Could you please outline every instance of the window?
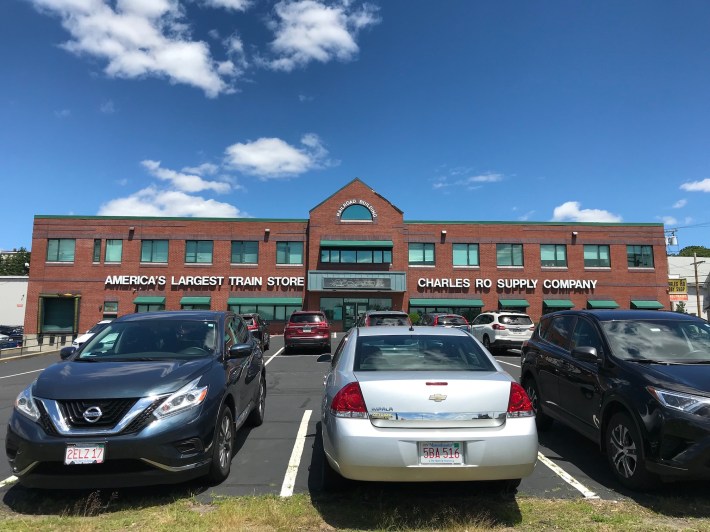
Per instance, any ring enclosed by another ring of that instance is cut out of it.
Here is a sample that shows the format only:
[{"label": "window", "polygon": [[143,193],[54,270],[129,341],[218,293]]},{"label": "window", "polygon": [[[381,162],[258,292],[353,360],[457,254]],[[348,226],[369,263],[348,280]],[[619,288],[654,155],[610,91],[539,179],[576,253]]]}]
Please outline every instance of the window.
[{"label": "window", "polygon": [[545,331],[544,339],[549,342],[558,346],[566,350],[569,348],[574,324],[576,318],[572,315],[555,317]]},{"label": "window", "polygon": [[577,322],[574,331],[570,348],[573,349],[577,347],[593,347],[597,350],[597,354],[600,355],[603,353],[602,342],[599,334],[591,322],[580,318]]},{"label": "window", "polygon": [[610,254],[608,245],[584,245],[584,267],[603,267],[610,268]]},{"label": "window", "polygon": [[73,262],[75,257],[75,239],[48,239],[47,252],[47,262]]},{"label": "window", "polygon": [[104,301],[103,308],[103,318],[113,318],[117,317],[118,313],[118,301]]},{"label": "window", "polygon": [[209,240],[186,240],[185,263],[212,263],[213,241]]},{"label": "window", "polygon": [[523,244],[496,244],[497,266],[523,266]]},{"label": "window", "polygon": [[342,212],[341,216],[341,220],[350,221],[372,221],[372,214],[368,208],[359,204],[355,204],[348,207]]},{"label": "window", "polygon": [[566,245],[560,244],[543,244],[541,247],[541,267],[567,267],[566,250]]},{"label": "window", "polygon": [[654,266],[652,245],[627,245],[627,262],[629,267],[653,268]]},{"label": "window", "polygon": [[120,263],[122,256],[122,240],[106,239],[105,262],[109,262]]},{"label": "window", "polygon": [[136,304],[136,313],[163,311],[165,310],[165,306],[163,302],[159,304]]},{"label": "window", "polygon": [[321,262],[328,263],[345,263],[378,264],[390,264],[392,260],[392,254],[391,250],[373,249],[360,249],[356,250],[348,249],[321,249]]},{"label": "window", "polygon": [[479,266],[479,244],[461,244],[453,243],[453,266]]},{"label": "window", "polygon": [[434,252],[435,248],[433,243],[409,243],[409,265],[435,265],[435,254]]},{"label": "window", "polygon": [[94,239],[93,258],[93,262],[96,263],[100,262],[101,250],[101,239]]},{"label": "window", "polygon": [[141,243],[141,257],[140,261],[146,263],[168,263],[168,240],[143,240]]},{"label": "window", "polygon": [[303,242],[277,242],[277,257],[276,264],[295,264],[299,265],[303,264]]},{"label": "window", "polygon": [[258,241],[232,241],[231,246],[231,264],[258,264]]}]

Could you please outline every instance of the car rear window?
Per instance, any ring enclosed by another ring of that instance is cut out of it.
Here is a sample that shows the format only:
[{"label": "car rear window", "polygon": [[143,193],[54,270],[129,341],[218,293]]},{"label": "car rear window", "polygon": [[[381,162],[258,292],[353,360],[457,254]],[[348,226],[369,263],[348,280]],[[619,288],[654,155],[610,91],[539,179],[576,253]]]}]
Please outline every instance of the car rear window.
[{"label": "car rear window", "polygon": [[515,325],[528,326],[533,324],[532,320],[529,316],[525,315],[517,315],[515,316],[500,316],[498,321],[502,324],[511,325]]},{"label": "car rear window", "polygon": [[442,316],[436,321],[440,325],[467,325],[467,321],[461,316],[450,315],[448,316]]},{"label": "car rear window", "polygon": [[445,337],[433,335],[388,335],[386,336],[365,336],[357,339],[354,367],[354,371],[495,371],[496,369],[484,352],[471,337]]},{"label": "car rear window", "polygon": [[370,326],[392,326],[409,325],[408,315],[396,314],[378,314],[369,316],[368,320]]},{"label": "car rear window", "polygon": [[250,316],[244,316],[243,318],[246,324],[249,325],[254,325],[254,318]]},{"label": "car rear window", "polygon": [[319,323],[324,321],[323,315],[319,314],[297,314],[290,317],[290,322],[295,323]]}]

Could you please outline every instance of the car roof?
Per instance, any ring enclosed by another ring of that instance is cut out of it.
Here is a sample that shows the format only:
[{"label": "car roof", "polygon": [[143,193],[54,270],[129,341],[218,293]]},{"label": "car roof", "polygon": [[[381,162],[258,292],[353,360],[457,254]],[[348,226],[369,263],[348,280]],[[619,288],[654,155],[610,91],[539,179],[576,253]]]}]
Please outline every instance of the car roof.
[{"label": "car roof", "polygon": [[545,315],[544,317],[567,314],[572,315],[582,315],[591,317],[601,321],[630,320],[659,320],[668,319],[698,322],[696,321],[706,322],[705,320],[693,315],[669,311],[651,310],[632,310],[624,309],[592,310],[580,309],[578,310],[569,310],[556,312]]},{"label": "car roof", "polygon": [[392,310],[380,310],[376,311],[372,310],[374,311],[366,311],[366,315],[371,315],[386,314],[390,315],[394,314],[403,315],[409,316],[406,312],[402,311]]},{"label": "car roof", "polygon": [[357,328],[359,336],[366,337],[407,335],[414,336],[470,336],[468,333],[460,329],[440,327],[411,327],[407,325],[405,326],[384,326],[362,327]]},{"label": "car roof", "polygon": [[323,311],[317,310],[301,310],[299,311],[295,311],[290,315],[299,314],[319,314],[323,315],[324,313]]},{"label": "car roof", "polygon": [[186,310],[177,310],[175,311],[160,311],[128,314],[118,318],[113,322],[126,322],[152,320],[218,320],[229,315],[235,315],[229,311]]}]

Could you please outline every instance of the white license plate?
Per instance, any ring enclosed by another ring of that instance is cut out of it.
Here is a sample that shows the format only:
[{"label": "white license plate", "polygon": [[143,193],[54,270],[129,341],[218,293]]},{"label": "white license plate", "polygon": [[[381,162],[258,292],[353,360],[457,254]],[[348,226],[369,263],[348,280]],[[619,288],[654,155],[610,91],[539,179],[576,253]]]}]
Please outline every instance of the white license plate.
[{"label": "white license plate", "polygon": [[89,443],[87,444],[67,444],[64,461],[65,465],[90,464],[99,464],[104,462],[105,444],[97,443]]},{"label": "white license plate", "polygon": [[459,465],[463,464],[463,447],[461,442],[419,442],[419,456],[420,464],[427,465]]},{"label": "white license plate", "polygon": [[304,327],[302,330],[302,332],[306,333],[310,333],[311,332],[311,328],[309,327]]}]

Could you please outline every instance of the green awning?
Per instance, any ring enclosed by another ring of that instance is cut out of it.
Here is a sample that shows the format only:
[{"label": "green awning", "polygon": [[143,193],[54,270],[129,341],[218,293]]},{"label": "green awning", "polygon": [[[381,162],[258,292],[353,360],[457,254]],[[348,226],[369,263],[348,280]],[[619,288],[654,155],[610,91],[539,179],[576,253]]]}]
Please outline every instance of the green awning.
[{"label": "green awning", "polygon": [[588,307],[591,309],[614,309],[619,308],[619,304],[612,300],[588,300]]},{"label": "green awning", "polygon": [[529,307],[530,306],[529,302],[525,299],[499,299],[499,305],[503,308]]},{"label": "green awning", "polygon": [[137,296],[133,301],[134,304],[145,304],[152,305],[161,304],[165,304],[166,297],[162,296]]},{"label": "green awning", "polygon": [[320,240],[320,247],[353,248],[393,248],[393,241],[389,240]]},{"label": "green awning", "polygon": [[181,298],[180,303],[182,305],[209,305],[211,302],[211,296],[185,296]]},{"label": "green awning", "polygon": [[566,299],[544,299],[543,303],[546,307],[551,308],[570,309],[574,307],[574,303],[570,300]]},{"label": "green awning", "polygon": [[631,300],[631,309],[647,309],[656,310],[665,308],[664,305],[657,301],[653,300]]},{"label": "green awning", "polygon": [[485,303],[480,299],[454,299],[432,298],[414,298],[409,301],[410,306],[439,307],[483,307]]},{"label": "green awning", "polygon": [[267,297],[255,297],[251,298],[245,297],[231,297],[227,300],[228,305],[238,305],[242,304],[247,305],[268,304],[275,305],[302,305],[302,298],[294,297],[290,298],[286,297],[275,297],[271,298]]}]

